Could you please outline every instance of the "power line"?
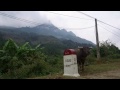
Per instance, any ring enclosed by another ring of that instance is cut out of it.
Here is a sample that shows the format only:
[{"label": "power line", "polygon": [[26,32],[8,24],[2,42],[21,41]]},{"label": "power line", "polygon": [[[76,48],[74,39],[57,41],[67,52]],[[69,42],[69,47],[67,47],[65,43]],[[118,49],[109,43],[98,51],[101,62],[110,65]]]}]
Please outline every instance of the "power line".
[{"label": "power line", "polygon": [[39,23],[37,22],[32,21],[25,19],[16,17],[5,13],[0,12],[0,15],[8,17],[14,19],[28,23],[35,24],[35,25],[39,25]]},{"label": "power line", "polygon": [[[109,32],[120,38],[118,35],[110,31],[98,24],[100,27]],[[119,40],[118,37],[117,39]]]},{"label": "power line", "polygon": [[120,30],[119,28],[113,26],[102,21],[98,20],[100,22],[112,27],[116,29]]},{"label": "power line", "polygon": [[[37,25],[41,24],[37,22],[35,22],[21,18],[16,17],[11,15],[9,15],[5,13],[0,12],[0,16],[1,15],[11,18],[25,22]],[[116,29],[120,30],[120,29],[116,27],[106,23],[100,20],[96,20],[102,23],[110,26]],[[77,18],[82,19],[86,19],[85,18],[82,18],[77,17],[66,15],[60,14],[52,12],[48,12],[51,13],[52,13],[65,16]],[[83,14],[91,18],[95,19],[95,18],[89,15],[79,11],[76,11]],[[85,20],[90,20],[92,19],[87,19]]]},{"label": "power line", "polygon": [[[114,34],[101,26],[99,27],[107,31],[109,31],[107,32]],[[116,38],[118,40],[120,39],[117,37],[113,37]],[[115,43],[118,43],[116,42],[112,41]],[[116,35],[115,34],[115,36],[116,36]]]},{"label": "power line", "polygon": [[70,17],[75,18],[88,20],[92,20],[93,19],[88,19],[77,17],[68,15],[56,13],[55,12],[51,12],[47,11],[49,13],[60,15]]},{"label": "power line", "polygon": [[[114,26],[109,24],[97,19],[97,21],[101,22],[102,23],[112,27],[116,29],[120,30],[120,28],[118,28]],[[95,19],[95,18],[89,15],[79,11],[77,11],[77,12],[85,15],[91,18]]]},{"label": "power line", "polygon": [[77,11],[77,12],[85,15],[91,18],[95,19],[95,18],[89,15],[79,11]]},{"label": "power line", "polygon": [[[21,18],[16,17],[5,13],[0,12],[0,16],[1,15],[14,19],[19,20],[24,22],[33,24],[38,25],[40,25],[36,22],[32,21]],[[79,30],[86,29],[94,27],[95,26],[89,26],[91,27],[79,28],[66,28],[66,29]],[[59,28],[64,28],[62,27],[56,27]]]},{"label": "power line", "polygon": [[115,35],[119,37],[120,39],[120,36],[114,33],[107,29],[103,27],[99,24],[98,23],[99,26],[105,29]]},{"label": "power line", "polygon": [[[89,26],[91,27],[79,28],[65,28],[68,29],[76,30],[80,30],[92,28],[95,26]],[[59,27],[57,28],[61,28],[63,27]]]},{"label": "power line", "polygon": [[[100,23],[98,24],[106,27],[106,28],[112,31],[113,31],[113,29],[111,27],[104,25],[106,24]],[[118,30],[117,32],[115,28],[114,31],[114,33],[118,33]],[[118,34],[117,34],[118,36],[120,35]]]}]

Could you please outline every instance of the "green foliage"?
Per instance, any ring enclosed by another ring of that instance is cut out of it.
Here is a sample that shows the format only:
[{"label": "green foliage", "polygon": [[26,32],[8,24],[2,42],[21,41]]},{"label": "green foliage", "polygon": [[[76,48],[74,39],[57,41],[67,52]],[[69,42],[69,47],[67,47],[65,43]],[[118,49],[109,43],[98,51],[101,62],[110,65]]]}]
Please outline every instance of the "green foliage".
[{"label": "green foliage", "polygon": [[16,44],[12,39],[9,39],[5,44],[3,47],[3,49],[6,53],[7,55],[14,56],[16,54],[18,46]]},{"label": "green foliage", "polygon": [[[27,42],[19,47],[17,45],[12,39],[10,39],[4,44],[6,45],[4,45],[2,50],[0,50],[0,72],[2,76],[0,77],[5,78],[23,78],[32,76],[41,75],[46,75],[51,73],[53,68],[51,64],[50,66],[50,63],[46,61],[47,57],[46,55],[41,52],[42,48],[40,48],[40,45],[39,45],[34,48],[31,47],[28,42]],[[56,64],[56,62],[54,61],[55,63],[53,64]]]},{"label": "green foliage", "polygon": [[120,54],[112,54],[114,55],[109,55],[108,58],[116,59],[120,58]]},{"label": "green foliage", "polygon": [[[106,57],[115,59],[120,58],[120,51],[118,47],[117,47],[112,43],[107,40],[104,42],[100,43],[100,53],[101,57],[104,57],[102,58]],[[97,53],[96,55],[97,51],[96,53],[96,48],[93,48],[91,52],[91,55],[95,57],[97,57]]]},{"label": "green foliage", "polygon": [[87,56],[86,60],[85,65],[95,64],[96,62],[96,58],[91,55]]}]

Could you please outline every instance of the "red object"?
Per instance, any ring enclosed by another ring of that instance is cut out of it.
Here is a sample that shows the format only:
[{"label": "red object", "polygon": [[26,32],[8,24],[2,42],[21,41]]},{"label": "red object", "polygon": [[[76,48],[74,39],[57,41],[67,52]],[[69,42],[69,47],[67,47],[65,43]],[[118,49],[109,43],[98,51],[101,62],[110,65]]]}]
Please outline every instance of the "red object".
[{"label": "red object", "polygon": [[76,54],[75,50],[73,49],[67,49],[64,51],[64,55],[67,55]]}]

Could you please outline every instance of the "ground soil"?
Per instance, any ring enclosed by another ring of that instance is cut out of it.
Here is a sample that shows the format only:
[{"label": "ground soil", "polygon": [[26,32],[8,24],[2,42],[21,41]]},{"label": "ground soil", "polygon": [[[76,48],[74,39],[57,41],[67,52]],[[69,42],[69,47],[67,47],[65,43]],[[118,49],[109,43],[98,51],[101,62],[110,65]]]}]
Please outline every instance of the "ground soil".
[{"label": "ground soil", "polygon": [[90,75],[85,75],[83,76],[81,75],[82,78],[87,79],[120,79],[120,69],[116,70],[108,71],[104,72]]}]

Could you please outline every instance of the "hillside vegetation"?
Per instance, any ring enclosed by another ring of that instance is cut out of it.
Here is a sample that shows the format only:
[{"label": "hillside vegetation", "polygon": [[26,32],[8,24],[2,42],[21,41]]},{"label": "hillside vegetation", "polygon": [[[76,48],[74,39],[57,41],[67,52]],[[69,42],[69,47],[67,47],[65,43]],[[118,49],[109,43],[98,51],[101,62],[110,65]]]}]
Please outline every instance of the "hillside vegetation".
[{"label": "hillside vegetation", "polygon": [[[67,31],[63,29],[61,30],[56,27],[52,25],[43,25],[45,24],[38,26],[30,28],[31,27],[13,28],[12,27],[10,28],[0,27],[0,78],[10,78],[15,79],[36,77],[40,76],[53,75],[57,73],[58,73],[62,74],[63,72],[64,67],[63,66],[63,53],[65,49],[75,49],[79,46],[84,46],[93,47],[93,50],[92,48],[91,53],[87,58],[85,65],[88,65],[89,68],[85,70],[87,70],[89,71],[85,73],[94,72],[95,72],[100,69],[97,69],[96,56],[96,49],[94,44],[88,40],[82,39],[78,37],[71,32],[67,32]],[[105,63],[116,62],[116,59],[119,63],[120,55],[120,51],[118,47],[117,47],[113,44],[110,42],[106,41],[101,43],[100,48],[101,59],[101,63]],[[95,67],[93,66],[93,68],[89,67],[89,66],[94,65],[95,65]],[[47,34],[46,32],[47,29]]]},{"label": "hillside vegetation", "polygon": [[[50,40],[61,41],[62,39],[62,41],[66,40],[70,40],[70,41],[82,44],[88,44],[94,46],[94,42],[93,44],[92,42],[76,36],[73,32],[68,32],[64,29],[61,30],[56,27],[53,25],[45,24],[41,24],[43,25],[39,25],[34,27],[26,27],[16,28],[12,27],[14,28],[2,27],[0,25],[0,39],[4,39],[6,40],[10,38],[14,39],[17,43],[20,43],[31,42],[31,44],[38,44],[42,42],[46,40],[47,37],[47,41]],[[45,40],[44,39],[45,37]]]},{"label": "hillside vegetation", "polygon": [[[34,47],[29,44],[29,42],[27,42],[21,45],[19,45],[11,39],[10,39],[4,43],[3,47],[1,47],[0,54],[0,78],[10,78],[14,79],[21,78],[28,78],[42,76],[49,75],[53,75],[56,73],[63,73],[63,53],[60,47],[57,47],[57,45],[52,44],[51,47],[49,45],[44,47],[40,45],[40,44]],[[110,43],[106,41],[106,42],[101,43],[100,49],[101,57],[102,57],[101,62],[104,65],[98,65],[96,61],[96,50],[94,47],[91,51],[90,57],[89,55],[87,58],[87,60],[85,65],[87,65],[83,74],[84,76],[84,73],[87,74],[91,74],[97,72],[109,70],[115,68],[113,69],[117,69],[116,67],[114,68],[115,63],[113,66],[109,63],[118,62],[120,62],[120,51],[115,45]],[[106,50],[103,52],[104,51],[101,50]],[[106,51],[108,52],[105,53],[105,52]],[[116,65],[117,67],[117,64]]]}]

